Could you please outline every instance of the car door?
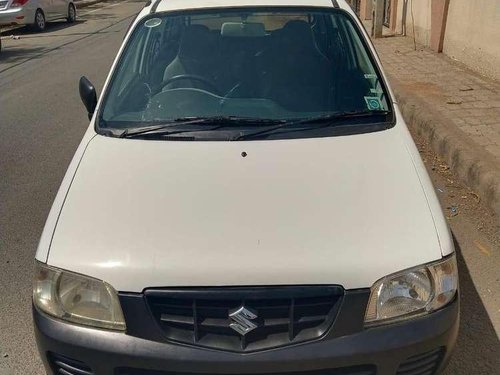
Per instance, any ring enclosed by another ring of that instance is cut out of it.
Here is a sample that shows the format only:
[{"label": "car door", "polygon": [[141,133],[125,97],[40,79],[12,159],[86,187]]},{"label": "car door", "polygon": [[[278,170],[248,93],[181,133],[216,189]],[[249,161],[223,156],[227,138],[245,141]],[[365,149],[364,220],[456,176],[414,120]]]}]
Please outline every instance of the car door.
[{"label": "car door", "polygon": [[54,18],[55,17],[55,13],[53,5],[53,0],[38,0],[35,2],[37,8],[41,8],[45,16],[46,20],[49,20]]},{"label": "car door", "polygon": [[53,3],[53,5],[55,13],[57,13],[58,17],[66,17],[68,13],[68,6],[70,1],[68,0],[51,0]]}]

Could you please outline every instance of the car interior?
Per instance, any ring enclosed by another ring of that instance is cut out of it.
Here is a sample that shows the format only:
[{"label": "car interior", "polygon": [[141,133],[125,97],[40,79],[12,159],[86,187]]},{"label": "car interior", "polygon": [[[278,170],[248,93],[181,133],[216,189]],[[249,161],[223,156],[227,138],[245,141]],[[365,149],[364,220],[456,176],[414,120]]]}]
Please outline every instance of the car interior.
[{"label": "car interior", "polygon": [[133,112],[142,112],[142,120],[198,116],[234,115],[266,117],[270,118],[297,117],[297,113],[308,114],[336,111],[353,111],[366,110],[365,97],[381,86],[374,74],[365,74],[373,69],[368,59],[360,54],[360,40],[354,40],[352,25],[341,17],[333,17],[327,13],[242,13],[224,15],[214,14],[182,15],[147,20],[142,37],[136,44],[141,53],[137,53],[132,64],[134,72],[126,84],[120,86],[127,88],[114,104],[114,111],[120,119],[133,118]]}]

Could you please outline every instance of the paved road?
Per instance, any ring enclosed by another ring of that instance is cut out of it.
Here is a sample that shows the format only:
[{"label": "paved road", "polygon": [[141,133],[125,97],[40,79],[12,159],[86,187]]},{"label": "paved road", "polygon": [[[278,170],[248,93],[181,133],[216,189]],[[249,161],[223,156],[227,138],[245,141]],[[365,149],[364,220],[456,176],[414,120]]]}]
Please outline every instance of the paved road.
[{"label": "paved road", "polygon": [[[79,100],[76,83],[82,74],[87,75],[100,89],[125,31],[133,16],[141,8],[143,1],[122,1],[108,3],[86,9],[79,23],[71,26],[61,23],[51,25],[46,33],[38,35],[23,30],[14,32],[22,39],[3,39],[4,51],[0,58],[0,291],[0,374],[43,374],[33,338],[30,307],[32,265],[37,243],[52,201],[69,162],[88,124],[85,112]],[[445,208],[451,205],[459,205],[459,215],[449,219],[461,247],[462,329],[456,353],[446,375],[497,374],[500,367],[500,345],[492,321],[498,326],[498,295],[498,277],[495,272],[499,267],[500,256],[494,232],[498,230],[490,213],[483,208],[472,193],[450,181],[453,177],[445,173],[446,168],[427,150],[425,144],[419,144],[436,185],[444,190],[441,196]]]},{"label": "paved road", "polygon": [[100,88],[103,83],[124,34],[133,17],[142,7],[145,2],[123,0],[84,9],[85,14],[77,24],[71,26],[61,23],[50,25],[48,31],[40,35],[22,31],[15,33],[21,36],[20,40],[2,39],[4,49],[0,57],[0,290],[0,374],[28,375],[43,373],[34,342],[31,321],[30,301],[33,258],[38,240],[53,199],[73,154],[89,123],[78,95],[78,79],[84,74]]}]

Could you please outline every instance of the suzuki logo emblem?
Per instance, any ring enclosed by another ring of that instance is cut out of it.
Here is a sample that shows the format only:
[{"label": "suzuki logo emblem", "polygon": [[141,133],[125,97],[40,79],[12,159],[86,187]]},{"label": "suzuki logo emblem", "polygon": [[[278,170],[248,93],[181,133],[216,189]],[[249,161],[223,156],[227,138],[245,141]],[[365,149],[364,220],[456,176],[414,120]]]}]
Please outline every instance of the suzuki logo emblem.
[{"label": "suzuki logo emblem", "polygon": [[256,324],[251,321],[257,318],[257,314],[248,308],[242,306],[234,310],[229,311],[229,317],[231,320],[230,327],[241,335],[243,336],[257,328],[257,324]]}]

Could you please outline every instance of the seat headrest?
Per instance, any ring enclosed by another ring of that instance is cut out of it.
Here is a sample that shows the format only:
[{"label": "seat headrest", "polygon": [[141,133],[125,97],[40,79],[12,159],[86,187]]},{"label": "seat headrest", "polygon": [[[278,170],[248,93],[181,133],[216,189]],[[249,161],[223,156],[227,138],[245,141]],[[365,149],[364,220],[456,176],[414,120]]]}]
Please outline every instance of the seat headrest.
[{"label": "seat headrest", "polygon": [[196,59],[205,57],[213,51],[213,44],[214,38],[207,26],[202,25],[190,25],[184,30],[181,41],[178,54],[179,57],[190,58]]},{"label": "seat headrest", "polygon": [[307,22],[300,20],[291,20],[286,23],[280,31],[278,35],[278,39],[280,44],[281,44],[290,51],[298,51],[311,49],[316,48],[312,31],[310,26]]}]

